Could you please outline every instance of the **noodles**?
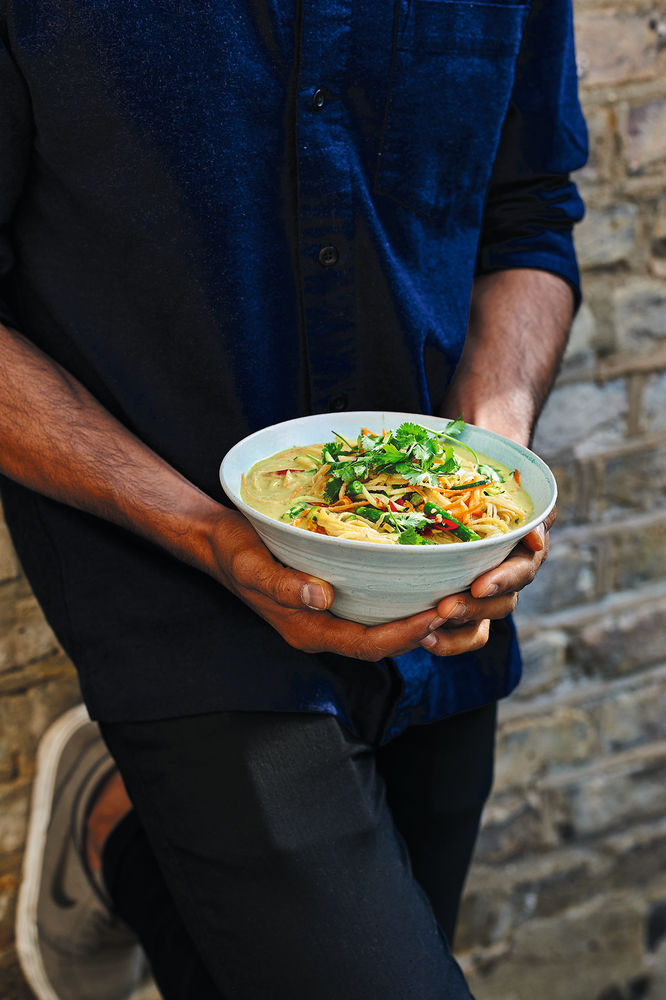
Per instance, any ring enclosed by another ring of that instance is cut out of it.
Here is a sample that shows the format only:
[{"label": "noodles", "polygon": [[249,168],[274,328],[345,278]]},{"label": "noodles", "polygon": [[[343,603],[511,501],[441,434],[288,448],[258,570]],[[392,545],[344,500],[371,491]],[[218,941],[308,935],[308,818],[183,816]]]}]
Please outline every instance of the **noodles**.
[{"label": "noodles", "polygon": [[303,529],[342,538],[389,544],[442,544],[471,541],[501,535],[526,522],[532,510],[531,501],[518,482],[519,476],[489,458],[480,456],[457,438],[464,427],[461,420],[449,424],[445,432],[436,432],[415,423],[402,424],[396,431],[374,433],[363,428],[355,442],[339,436],[328,444],[289,448],[254,465],[243,480],[242,497],[252,508]]}]

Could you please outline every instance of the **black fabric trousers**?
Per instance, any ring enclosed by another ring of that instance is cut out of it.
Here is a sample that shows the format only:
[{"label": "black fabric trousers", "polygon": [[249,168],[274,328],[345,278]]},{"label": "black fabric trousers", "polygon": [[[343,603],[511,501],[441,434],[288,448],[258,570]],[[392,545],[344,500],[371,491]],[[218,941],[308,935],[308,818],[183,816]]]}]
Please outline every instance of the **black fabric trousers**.
[{"label": "black fabric trousers", "polygon": [[332,716],[306,713],[221,713],[156,722],[102,725],[103,734],[119,766],[135,808],[109,837],[104,854],[104,876],[117,911],[139,934],[165,1000],[468,1000],[472,997],[450,949],[460,896],[492,776],[495,705],[425,726],[412,727],[384,747],[373,747],[355,738]]}]

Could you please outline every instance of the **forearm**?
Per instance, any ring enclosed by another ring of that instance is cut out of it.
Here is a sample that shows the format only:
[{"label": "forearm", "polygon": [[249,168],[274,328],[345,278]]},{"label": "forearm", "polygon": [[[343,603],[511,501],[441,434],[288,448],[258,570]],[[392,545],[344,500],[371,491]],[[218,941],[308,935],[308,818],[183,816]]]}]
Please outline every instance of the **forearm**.
[{"label": "forearm", "polygon": [[573,313],[573,294],[566,281],[548,272],[529,269],[515,269],[494,272],[477,278],[474,285],[467,337],[462,355],[443,405],[443,414],[452,417],[462,413],[467,421],[492,430],[524,443],[529,443],[537,419],[550,390],[566,346]]},{"label": "forearm", "polygon": [[139,440],[101,406],[81,384],[19,334],[0,326],[0,440],[0,469],[6,476],[50,497],[130,529],[206,572],[215,569],[207,539],[210,527],[226,515],[225,509],[199,490]]}]

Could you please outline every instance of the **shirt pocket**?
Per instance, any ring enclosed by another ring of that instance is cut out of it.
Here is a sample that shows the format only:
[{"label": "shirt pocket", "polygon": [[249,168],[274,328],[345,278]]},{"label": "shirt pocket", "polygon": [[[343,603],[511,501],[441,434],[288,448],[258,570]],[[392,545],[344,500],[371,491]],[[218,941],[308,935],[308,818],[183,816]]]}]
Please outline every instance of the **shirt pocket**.
[{"label": "shirt pocket", "polygon": [[434,220],[447,214],[455,223],[475,225],[480,221],[486,191],[512,89],[516,63],[528,9],[527,3],[505,0],[490,2],[463,0],[399,0],[391,78],[376,177],[376,191]]}]

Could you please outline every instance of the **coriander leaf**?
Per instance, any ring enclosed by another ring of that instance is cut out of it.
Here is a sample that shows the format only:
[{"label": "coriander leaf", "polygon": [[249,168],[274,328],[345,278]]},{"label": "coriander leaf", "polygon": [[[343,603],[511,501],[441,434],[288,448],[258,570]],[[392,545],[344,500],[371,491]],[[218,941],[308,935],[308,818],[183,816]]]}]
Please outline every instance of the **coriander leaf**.
[{"label": "coriander leaf", "polygon": [[394,436],[396,440],[401,440],[403,444],[415,441],[420,441],[427,440],[428,436],[427,429],[418,424],[410,422],[405,422],[399,426]]},{"label": "coriander leaf", "polygon": [[344,482],[349,483],[356,479],[362,480],[368,477],[368,466],[367,462],[361,461],[353,462],[341,463],[339,468],[336,468],[336,475]]},{"label": "coriander leaf", "polygon": [[340,442],[334,441],[335,442],[330,442],[324,445],[322,449],[322,463],[329,464],[333,464],[345,445]]},{"label": "coriander leaf", "polygon": [[445,429],[445,434],[452,437],[456,437],[461,434],[465,427],[465,423],[461,414],[456,420],[450,421]]},{"label": "coriander leaf", "polygon": [[384,462],[388,462],[392,463],[405,460],[406,454],[391,443],[387,443],[381,450],[381,458]]},{"label": "coriander leaf", "polygon": [[415,512],[404,512],[406,513],[395,512],[393,516],[399,527],[407,529],[412,527],[417,528],[424,527],[431,524],[430,520],[422,514]]},{"label": "coriander leaf", "polygon": [[331,503],[337,499],[342,483],[341,479],[334,477],[326,484],[324,491],[324,498],[326,502]]},{"label": "coriander leaf", "polygon": [[414,527],[410,527],[399,535],[399,544],[408,545],[421,545],[434,544],[420,535]]},{"label": "coriander leaf", "polygon": [[435,443],[431,440],[426,440],[428,441],[415,443],[411,451],[412,456],[418,461],[425,463],[426,462],[430,462],[435,456],[437,449]]},{"label": "coriander leaf", "polygon": [[408,469],[400,473],[410,485],[417,485],[421,483],[426,475],[422,470],[412,466]]},{"label": "coriander leaf", "polygon": [[371,451],[376,448],[380,440],[378,436],[374,435],[365,435],[361,434],[358,439],[358,451]]},{"label": "coriander leaf", "polygon": [[435,488],[438,484],[437,476],[434,474],[427,471],[424,471],[416,467],[412,467],[411,471],[407,472],[401,473],[406,480],[411,485],[427,485]]},{"label": "coriander leaf", "polygon": [[447,458],[444,463],[437,465],[436,470],[437,475],[450,475],[459,471],[460,465],[458,461],[454,458]]}]

